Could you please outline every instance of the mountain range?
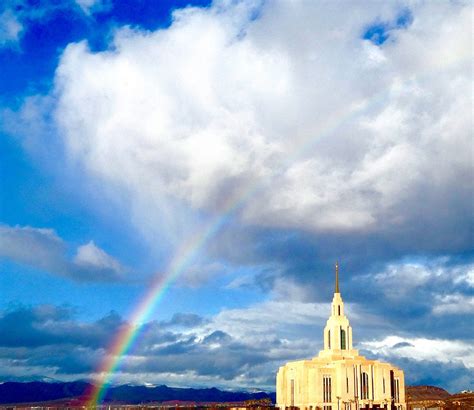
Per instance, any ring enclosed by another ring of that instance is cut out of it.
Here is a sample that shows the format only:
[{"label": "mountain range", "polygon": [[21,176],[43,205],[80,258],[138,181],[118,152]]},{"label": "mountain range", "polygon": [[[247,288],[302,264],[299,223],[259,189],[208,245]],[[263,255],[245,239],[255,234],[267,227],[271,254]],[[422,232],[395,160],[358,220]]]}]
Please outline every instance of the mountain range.
[{"label": "mountain range", "polygon": [[[109,388],[104,397],[104,403],[118,403],[137,404],[151,402],[182,401],[191,402],[239,402],[250,400],[270,399],[275,403],[275,393],[257,392],[243,392],[223,391],[216,388],[181,388],[169,387],[165,385],[155,386],[120,385]],[[64,382],[50,382],[38,381],[26,382],[8,381],[0,384],[0,404],[35,403],[62,400],[80,400],[93,386],[89,383],[84,381]]]},{"label": "mountain range", "polygon": [[[275,393],[235,391],[225,391],[214,388],[177,388],[164,385],[155,386],[135,385],[119,385],[110,387],[106,392],[103,402],[109,404],[138,404],[172,402],[212,403],[235,403],[256,400],[269,399],[275,404]],[[85,401],[85,394],[91,391],[93,385],[86,381],[62,382],[47,378],[41,378],[35,381],[12,381],[0,382],[0,405],[25,403],[32,405],[47,404],[55,406],[82,405]],[[406,386],[407,402],[413,405],[424,407],[437,406],[441,403],[449,408],[463,405],[474,407],[474,393],[470,391],[452,394],[441,388],[433,386]]]}]

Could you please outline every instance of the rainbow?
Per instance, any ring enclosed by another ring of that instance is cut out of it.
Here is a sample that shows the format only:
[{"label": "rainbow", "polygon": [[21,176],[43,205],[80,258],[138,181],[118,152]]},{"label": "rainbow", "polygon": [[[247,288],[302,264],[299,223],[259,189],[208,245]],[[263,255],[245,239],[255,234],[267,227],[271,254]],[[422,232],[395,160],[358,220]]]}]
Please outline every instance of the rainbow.
[{"label": "rainbow", "polygon": [[159,303],[170,286],[192,262],[205,245],[221,228],[253,193],[256,188],[246,190],[245,195],[237,195],[238,200],[232,200],[232,196],[227,200],[219,217],[213,220],[201,230],[197,231],[193,236],[182,245],[171,263],[167,274],[163,275],[159,274],[152,283],[149,289],[131,315],[130,321],[117,336],[108,350],[107,354],[98,372],[101,378],[99,383],[94,386],[91,391],[87,393],[87,405],[92,407],[101,404],[114,373],[118,368],[122,357],[130,350],[140,333],[141,328],[153,312],[155,306]]},{"label": "rainbow", "polygon": [[[380,92],[371,98],[370,102],[357,107],[351,107],[342,112],[337,112],[327,118],[325,122],[307,138],[293,147],[293,152],[288,155],[279,172],[263,181],[257,181],[231,196],[224,202],[218,214],[180,246],[170,264],[166,274],[157,276],[147,292],[133,311],[128,324],[118,334],[109,348],[105,358],[97,372],[99,376],[99,383],[95,384],[91,391],[86,394],[87,405],[93,407],[101,404],[112,378],[113,374],[117,371],[122,359],[129,351],[138,337],[143,325],[153,312],[155,307],[162,299],[168,289],[203,249],[209,240],[218,233],[227,222],[259,191],[270,185],[271,181],[283,174],[287,168],[297,157],[310,151],[314,143],[318,140],[329,136],[344,124],[355,117],[361,115],[370,108],[383,102],[390,90]],[[434,70],[439,71],[454,63],[451,61]],[[465,60],[467,56],[459,56],[456,61]],[[424,74],[433,74],[429,71]]]},{"label": "rainbow", "polygon": [[[196,232],[180,246],[168,268],[167,273],[157,275],[150,288],[135,308],[130,316],[129,324],[120,331],[107,351],[106,356],[97,372],[100,379],[86,395],[87,407],[94,407],[101,404],[110,385],[112,377],[118,369],[122,359],[130,350],[139,336],[141,328],[153,312],[155,307],[162,299],[165,293],[174,282],[187,268],[210,240],[257,192],[263,190],[273,180],[284,173],[288,166],[300,155],[308,151],[314,139],[313,137],[294,148],[293,153],[287,157],[279,172],[268,178],[266,183],[259,181],[253,183],[233,195],[228,196],[217,216],[201,229]],[[348,120],[366,110],[367,106],[362,107],[355,107],[343,113],[337,113],[326,119],[326,123],[315,133],[319,138],[328,136]]]}]

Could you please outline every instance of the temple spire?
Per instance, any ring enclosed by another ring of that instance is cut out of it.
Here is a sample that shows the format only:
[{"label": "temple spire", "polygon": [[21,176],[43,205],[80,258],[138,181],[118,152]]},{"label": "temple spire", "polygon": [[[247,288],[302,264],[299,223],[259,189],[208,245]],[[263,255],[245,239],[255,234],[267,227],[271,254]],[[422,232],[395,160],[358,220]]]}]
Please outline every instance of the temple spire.
[{"label": "temple spire", "polygon": [[336,260],[335,269],[335,293],[340,293],[339,288],[339,266],[337,261]]}]

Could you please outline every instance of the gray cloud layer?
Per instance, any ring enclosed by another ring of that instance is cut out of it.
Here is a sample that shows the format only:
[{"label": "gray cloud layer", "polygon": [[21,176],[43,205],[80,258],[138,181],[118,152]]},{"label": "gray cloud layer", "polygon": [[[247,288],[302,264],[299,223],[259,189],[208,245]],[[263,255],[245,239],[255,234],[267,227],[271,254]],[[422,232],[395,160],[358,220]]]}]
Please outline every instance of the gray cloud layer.
[{"label": "gray cloud layer", "polygon": [[[185,331],[170,331],[168,326],[153,321],[144,325],[142,336],[123,359],[116,375],[118,381],[128,381],[182,385],[227,385],[231,383],[236,386],[273,388],[275,372],[279,365],[287,360],[312,356],[321,347],[314,335],[303,336],[301,332],[294,332],[297,326],[314,319],[316,324],[328,309],[307,305],[292,307],[273,305],[261,306],[273,320],[280,319],[273,324],[256,310],[227,311],[207,320],[201,319],[200,323],[207,323],[189,328]],[[70,379],[96,376],[96,372],[112,339],[127,323],[114,313],[94,322],[83,322],[75,319],[73,311],[66,307],[40,306],[34,308],[20,307],[10,309],[0,314],[0,330],[4,336],[0,341],[0,362],[2,370],[1,378],[6,379],[16,376],[26,377],[33,374],[62,379]],[[405,370],[409,383],[431,383],[440,384],[454,391],[467,387],[472,381],[472,369],[474,365],[474,351],[471,344],[439,339],[420,339],[391,336],[386,338],[360,343],[364,354],[393,362],[402,366]],[[285,334],[280,331],[286,327],[294,330]],[[274,329],[271,337],[269,330],[273,325]]]}]

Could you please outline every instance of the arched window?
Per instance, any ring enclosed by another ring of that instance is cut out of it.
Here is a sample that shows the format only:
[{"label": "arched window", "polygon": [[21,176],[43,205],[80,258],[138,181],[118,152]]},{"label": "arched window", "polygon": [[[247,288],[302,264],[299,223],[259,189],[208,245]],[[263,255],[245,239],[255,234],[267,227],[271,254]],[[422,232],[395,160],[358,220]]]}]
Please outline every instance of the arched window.
[{"label": "arched window", "polygon": [[328,331],[328,347],[330,350],[331,346],[331,333],[329,329]]},{"label": "arched window", "polygon": [[343,350],[347,349],[346,348],[346,334],[345,330],[341,328],[340,332],[341,348]]}]

